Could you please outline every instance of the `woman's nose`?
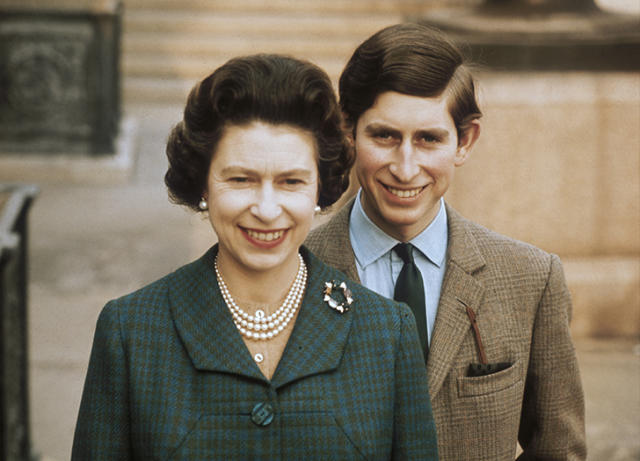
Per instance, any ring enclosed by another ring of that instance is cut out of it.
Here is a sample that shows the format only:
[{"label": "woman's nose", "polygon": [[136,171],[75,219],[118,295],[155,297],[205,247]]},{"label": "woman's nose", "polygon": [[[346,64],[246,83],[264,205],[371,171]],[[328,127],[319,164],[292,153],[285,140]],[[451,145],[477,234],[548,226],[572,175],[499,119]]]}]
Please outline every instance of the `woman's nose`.
[{"label": "woman's nose", "polygon": [[261,186],[257,192],[256,201],[250,208],[251,213],[257,218],[265,222],[269,222],[274,220],[279,217],[282,212],[282,207],[279,200],[279,196],[270,184],[266,184]]},{"label": "woman's nose", "polygon": [[420,168],[416,160],[415,150],[411,143],[407,140],[400,145],[397,149],[393,160],[389,167],[390,171],[397,180],[404,183],[409,183],[419,174]]}]

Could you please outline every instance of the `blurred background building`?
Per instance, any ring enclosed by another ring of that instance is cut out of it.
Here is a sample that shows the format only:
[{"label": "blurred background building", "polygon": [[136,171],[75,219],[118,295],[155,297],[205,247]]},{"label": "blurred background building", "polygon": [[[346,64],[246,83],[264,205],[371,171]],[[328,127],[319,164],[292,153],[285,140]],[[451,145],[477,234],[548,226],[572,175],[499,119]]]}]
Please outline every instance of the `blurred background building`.
[{"label": "blurred background building", "polygon": [[[525,11],[527,7],[550,2],[455,0],[180,0],[0,0],[0,36],[15,33],[15,8],[35,12],[38,33],[49,30],[76,46],[67,49],[109,60],[109,44],[120,50],[114,65],[116,82],[85,86],[87,97],[71,94],[66,121],[72,126],[86,126],[77,136],[92,140],[91,129],[110,133],[112,144],[105,148],[76,144],[73,153],[23,135],[23,148],[0,127],[0,181],[37,183],[42,189],[31,211],[30,349],[32,437],[34,451],[51,460],[68,459],[79,401],[97,314],[107,300],[142,286],[200,255],[216,240],[207,222],[168,204],[162,180],[166,165],[164,145],[170,127],[180,119],[186,95],[194,83],[233,56],[261,52],[285,53],[311,60],[325,69],[335,82],[355,46],[384,26],[407,20],[433,22],[470,42],[482,32],[493,31],[494,42],[515,32],[523,45],[511,53],[522,62],[513,66],[493,62],[487,48],[464,48],[477,56],[483,132],[470,160],[458,173],[446,199],[464,215],[492,229],[560,255],[574,302],[573,334],[577,341],[587,394],[588,437],[592,460],[631,460],[640,457],[640,349],[632,350],[640,334],[640,61],[637,39],[640,0],[558,1],[574,11]],[[64,75],[51,63],[50,72],[34,77],[33,88],[21,99],[46,108],[42,124],[56,118],[55,102],[41,79]],[[534,59],[519,59],[539,45],[531,24],[554,35],[548,42],[560,65],[546,67]],[[594,61],[610,64],[594,67],[580,51],[557,52],[569,38],[610,50]],[[473,18],[488,3],[504,11],[518,2],[522,10]],[[2,96],[8,80],[0,78],[0,120],[12,102]],[[103,33],[102,40],[80,52],[77,42]],[[612,21],[620,21],[617,41],[601,31],[611,29]],[[103,66],[96,76],[81,66],[95,82],[111,72]],[[12,52],[0,43],[0,58]],[[49,20],[66,25],[47,26]]]}]

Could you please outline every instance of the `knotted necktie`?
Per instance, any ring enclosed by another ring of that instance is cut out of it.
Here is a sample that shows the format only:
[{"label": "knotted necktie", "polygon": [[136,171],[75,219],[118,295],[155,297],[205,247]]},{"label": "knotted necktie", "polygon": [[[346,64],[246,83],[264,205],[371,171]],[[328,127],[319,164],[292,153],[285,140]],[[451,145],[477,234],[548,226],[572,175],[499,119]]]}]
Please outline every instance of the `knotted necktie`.
[{"label": "knotted necktie", "polygon": [[402,269],[397,279],[394,294],[394,299],[398,301],[404,302],[410,306],[414,314],[416,321],[420,340],[424,353],[426,363],[429,352],[425,303],[425,297],[423,280],[420,272],[414,261],[412,252],[413,246],[407,243],[401,243],[396,245],[393,249],[404,262]]}]

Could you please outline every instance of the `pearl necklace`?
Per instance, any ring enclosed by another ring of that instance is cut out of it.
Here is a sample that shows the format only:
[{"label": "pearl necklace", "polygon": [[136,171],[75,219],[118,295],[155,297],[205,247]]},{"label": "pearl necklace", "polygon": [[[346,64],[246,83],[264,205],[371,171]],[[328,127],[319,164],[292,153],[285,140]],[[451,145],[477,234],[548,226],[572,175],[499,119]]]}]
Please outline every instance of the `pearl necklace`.
[{"label": "pearl necklace", "polygon": [[232,315],[234,323],[242,335],[250,339],[259,340],[266,340],[271,339],[284,330],[294,315],[300,304],[306,286],[307,274],[307,270],[302,256],[298,253],[299,261],[299,268],[295,279],[282,305],[272,314],[268,316],[253,316],[243,311],[237,304],[231,295],[222,277],[218,267],[218,261],[217,254],[214,265],[217,281],[224,300]]}]

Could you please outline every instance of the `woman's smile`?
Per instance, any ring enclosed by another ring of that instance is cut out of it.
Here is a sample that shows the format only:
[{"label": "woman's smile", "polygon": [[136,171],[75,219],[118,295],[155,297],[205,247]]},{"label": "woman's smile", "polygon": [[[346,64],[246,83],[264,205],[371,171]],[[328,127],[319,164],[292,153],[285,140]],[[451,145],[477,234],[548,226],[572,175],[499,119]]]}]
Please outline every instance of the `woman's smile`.
[{"label": "woman's smile", "polygon": [[284,239],[288,230],[289,229],[269,230],[263,230],[244,228],[239,226],[241,230],[249,242],[262,248],[272,248],[280,244]]}]

